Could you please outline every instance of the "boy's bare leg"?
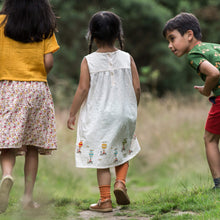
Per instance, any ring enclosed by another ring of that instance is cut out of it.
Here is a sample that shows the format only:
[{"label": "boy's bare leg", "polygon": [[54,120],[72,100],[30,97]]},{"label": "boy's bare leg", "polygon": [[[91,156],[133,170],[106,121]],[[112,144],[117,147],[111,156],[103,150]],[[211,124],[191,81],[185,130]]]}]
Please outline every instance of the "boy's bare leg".
[{"label": "boy's bare leg", "polygon": [[219,147],[218,147],[220,135],[214,134],[207,131],[205,131],[204,139],[205,143],[206,150],[206,154],[208,162],[212,175],[214,179],[219,178],[220,178],[220,156]]}]

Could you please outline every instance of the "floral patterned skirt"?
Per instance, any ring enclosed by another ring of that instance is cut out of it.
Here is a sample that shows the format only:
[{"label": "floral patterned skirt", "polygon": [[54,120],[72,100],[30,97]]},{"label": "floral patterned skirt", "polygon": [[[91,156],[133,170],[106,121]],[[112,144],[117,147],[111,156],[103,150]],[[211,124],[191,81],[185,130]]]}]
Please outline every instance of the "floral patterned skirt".
[{"label": "floral patterned skirt", "polygon": [[56,150],[56,138],[55,115],[53,100],[47,82],[25,81],[0,81],[0,151],[4,149],[16,149],[18,155],[24,154],[28,147],[29,146],[33,146],[37,147],[40,154],[50,154],[52,150]]}]

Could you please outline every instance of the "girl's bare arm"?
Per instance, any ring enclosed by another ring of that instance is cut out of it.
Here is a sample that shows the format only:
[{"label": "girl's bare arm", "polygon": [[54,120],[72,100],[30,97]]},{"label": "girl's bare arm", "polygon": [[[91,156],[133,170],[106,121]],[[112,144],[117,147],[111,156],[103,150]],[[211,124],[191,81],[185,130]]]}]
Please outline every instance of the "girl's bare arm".
[{"label": "girl's bare arm", "polygon": [[82,61],[81,65],[81,69],[80,76],[79,84],[74,97],[73,100],[70,111],[70,115],[67,124],[68,128],[72,130],[74,129],[73,126],[75,125],[76,115],[80,108],[83,102],[86,98],[90,87],[90,77],[87,62],[85,58]]},{"label": "girl's bare arm", "polygon": [[131,56],[131,67],[132,75],[133,85],[135,92],[135,93],[137,100],[137,105],[139,104],[141,91],[140,82],[138,72],[136,66],[136,65],[133,58]]},{"label": "girl's bare arm", "polygon": [[53,53],[47,53],[49,54],[45,54],[44,57],[44,62],[45,68],[47,73],[49,73],[53,66]]}]

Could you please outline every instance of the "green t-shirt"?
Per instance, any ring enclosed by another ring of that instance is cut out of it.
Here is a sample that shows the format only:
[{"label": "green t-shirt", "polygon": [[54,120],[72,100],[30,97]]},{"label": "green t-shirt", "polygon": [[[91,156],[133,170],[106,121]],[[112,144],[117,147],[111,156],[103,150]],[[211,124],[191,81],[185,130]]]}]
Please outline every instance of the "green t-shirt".
[{"label": "green t-shirt", "polygon": [[[208,43],[203,42],[193,47],[193,49],[189,52],[187,57],[190,64],[197,72],[200,77],[201,77],[204,82],[206,78],[206,75],[201,73],[200,74],[199,68],[200,64],[206,60],[210,62],[213,65],[220,70],[220,44]],[[218,83],[218,84],[213,90],[213,92],[215,96],[219,96],[220,94],[220,79]]]}]

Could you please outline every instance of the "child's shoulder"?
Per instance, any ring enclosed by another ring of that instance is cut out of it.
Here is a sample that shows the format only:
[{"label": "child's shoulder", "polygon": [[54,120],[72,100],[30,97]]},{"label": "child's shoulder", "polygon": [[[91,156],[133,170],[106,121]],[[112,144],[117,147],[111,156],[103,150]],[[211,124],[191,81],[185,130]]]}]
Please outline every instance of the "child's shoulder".
[{"label": "child's shoulder", "polygon": [[96,52],[96,51],[85,56],[86,59],[92,59],[90,58],[105,56],[103,57],[114,56],[126,57],[124,56],[130,57],[130,54],[129,53],[118,49],[119,50],[117,50],[113,52]]},{"label": "child's shoulder", "polygon": [[189,54],[196,53],[204,53],[211,50],[220,50],[220,44],[212,43],[204,42],[202,42],[193,47],[189,53]]},{"label": "child's shoulder", "polygon": [[130,54],[126,52],[119,50],[115,50],[117,51],[109,52],[94,52],[85,56],[85,58],[89,67],[91,73],[93,72],[97,72],[104,71],[107,69],[113,69],[126,68],[130,68],[131,62]]},{"label": "child's shoulder", "polygon": [[84,56],[86,57],[84,58],[88,58],[96,56],[97,52],[93,52]]}]

